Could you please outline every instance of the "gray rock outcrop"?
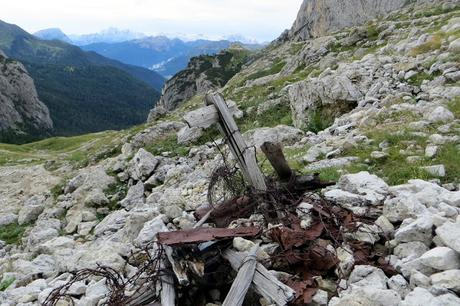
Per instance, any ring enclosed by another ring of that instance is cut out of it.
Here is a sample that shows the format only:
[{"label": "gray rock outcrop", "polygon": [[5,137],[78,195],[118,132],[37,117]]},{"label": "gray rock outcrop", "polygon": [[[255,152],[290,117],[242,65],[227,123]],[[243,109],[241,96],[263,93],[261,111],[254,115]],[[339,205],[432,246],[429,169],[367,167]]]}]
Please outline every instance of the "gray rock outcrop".
[{"label": "gray rock outcrop", "polygon": [[11,60],[0,50],[0,141],[8,140],[14,142],[19,142],[27,137],[34,138],[49,134],[53,128],[53,123],[50,117],[48,108],[39,100],[34,83],[24,66],[19,62]]},{"label": "gray rock outcrop", "polygon": [[297,17],[288,35],[293,39],[302,40],[311,38],[315,38],[352,26],[361,25],[372,19],[383,16],[393,11],[400,9],[411,2],[406,0],[304,0]]}]

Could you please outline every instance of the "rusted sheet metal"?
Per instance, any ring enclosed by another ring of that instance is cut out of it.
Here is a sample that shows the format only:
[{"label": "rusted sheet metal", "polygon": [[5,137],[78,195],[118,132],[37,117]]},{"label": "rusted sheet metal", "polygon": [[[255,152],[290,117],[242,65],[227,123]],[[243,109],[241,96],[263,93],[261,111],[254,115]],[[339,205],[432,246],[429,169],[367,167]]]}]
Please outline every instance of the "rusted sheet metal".
[{"label": "rusted sheet metal", "polygon": [[256,236],[261,232],[261,228],[257,227],[243,227],[234,229],[224,228],[200,228],[189,230],[169,232],[162,232],[158,233],[157,237],[159,242],[165,245],[172,245],[192,243],[199,243],[213,240],[217,240],[230,239],[236,237],[252,237]]}]

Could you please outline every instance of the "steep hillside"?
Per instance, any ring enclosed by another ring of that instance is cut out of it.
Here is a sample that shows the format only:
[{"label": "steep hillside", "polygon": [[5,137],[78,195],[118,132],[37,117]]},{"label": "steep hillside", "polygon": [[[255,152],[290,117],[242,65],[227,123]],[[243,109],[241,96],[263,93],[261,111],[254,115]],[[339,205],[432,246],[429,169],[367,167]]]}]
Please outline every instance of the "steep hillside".
[{"label": "steep hillside", "polygon": [[32,140],[50,135],[53,128],[53,123],[50,117],[48,108],[39,100],[33,81],[24,66],[20,63],[10,59],[0,50],[0,142],[6,142],[19,143]]},{"label": "steep hillside", "polygon": [[54,134],[59,135],[73,135],[77,133],[85,133],[111,129],[118,129],[143,122],[148,115],[148,106],[157,101],[159,94],[154,88],[161,88],[164,79],[156,73],[143,68],[124,64],[104,57],[93,52],[85,52],[76,47],[57,40],[49,41],[39,40],[16,26],[0,22],[0,46],[8,56],[21,61],[26,67],[35,81],[40,99],[48,106],[55,125]]},{"label": "steep hillside", "polygon": [[45,64],[72,65],[86,65],[109,66],[115,67],[148,84],[157,90],[160,90],[164,82],[164,78],[155,72],[144,68],[124,64],[120,62],[106,58],[93,52],[84,52],[78,47],[57,40],[51,41],[41,40],[26,32],[17,26],[0,21],[0,48],[9,56],[17,59],[23,62],[27,62]]},{"label": "steep hillside", "polygon": [[[116,43],[98,43],[82,46],[82,49],[89,51],[94,51],[102,55],[128,64],[140,66],[151,69],[168,78],[174,75],[181,70],[186,68],[187,64],[192,57],[200,55],[210,55],[215,54],[231,46],[232,42],[224,40],[220,41],[199,40],[187,42],[177,39],[170,39],[164,36],[156,36],[154,37],[148,37],[140,39]],[[253,49],[260,47],[257,45],[244,46]]]},{"label": "steep hillside", "polygon": [[243,48],[235,44],[229,49],[221,52],[214,56],[204,55],[192,58],[188,64],[187,68],[183,70],[167,81],[163,89],[161,98],[149,116],[149,121],[156,116],[163,114],[174,109],[194,96],[205,93],[209,90],[219,88],[225,85],[241,68],[244,63],[249,59],[250,51]]}]

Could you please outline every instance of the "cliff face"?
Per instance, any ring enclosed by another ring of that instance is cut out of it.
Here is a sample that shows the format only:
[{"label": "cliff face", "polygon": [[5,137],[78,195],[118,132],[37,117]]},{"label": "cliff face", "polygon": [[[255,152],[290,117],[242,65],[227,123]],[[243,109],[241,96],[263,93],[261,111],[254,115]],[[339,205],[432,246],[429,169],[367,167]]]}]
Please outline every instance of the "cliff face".
[{"label": "cliff face", "polygon": [[39,100],[33,80],[28,74],[25,68],[21,63],[8,59],[4,53],[0,51],[0,142],[10,142],[19,143],[50,134],[53,127],[48,108]]},{"label": "cliff face", "polygon": [[[290,37],[296,40],[305,40],[311,38],[316,38],[342,29],[347,27],[361,25],[368,21],[378,17],[383,16],[393,11],[397,10],[414,1],[402,0],[304,0],[300,9],[297,17],[289,33]],[[424,0],[416,2],[428,2]]]},{"label": "cliff face", "polygon": [[157,116],[174,109],[184,102],[196,95],[206,93],[208,90],[223,87],[241,68],[244,63],[248,59],[249,51],[243,48],[234,46],[213,56],[205,55],[192,58],[188,64],[187,68],[177,74],[172,78],[166,82],[163,88],[161,98],[154,108],[150,113],[148,121],[152,120]]}]

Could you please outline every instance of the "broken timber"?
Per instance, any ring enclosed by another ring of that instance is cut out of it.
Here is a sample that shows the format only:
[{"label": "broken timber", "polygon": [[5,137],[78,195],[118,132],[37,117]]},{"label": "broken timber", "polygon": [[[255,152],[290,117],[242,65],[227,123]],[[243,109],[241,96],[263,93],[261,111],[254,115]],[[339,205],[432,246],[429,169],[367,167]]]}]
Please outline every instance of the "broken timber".
[{"label": "broken timber", "polygon": [[[254,290],[270,302],[272,302],[279,306],[284,306],[295,299],[295,291],[291,288],[281,282],[261,264],[257,262],[256,268],[252,282]],[[223,253],[223,257],[228,261],[234,270],[238,271],[246,256],[246,253],[239,252],[229,249]]]},{"label": "broken timber", "polygon": [[243,227],[234,229],[226,228],[197,228],[189,230],[169,232],[161,232],[157,234],[158,242],[165,246],[169,246],[181,244],[192,243],[197,243],[210,241],[215,240],[230,239],[236,237],[252,237],[256,236],[260,233],[261,229],[258,227]]},{"label": "broken timber", "polygon": [[[189,112],[182,117],[189,127],[208,128],[219,121],[219,115],[218,111],[214,105],[210,105],[203,107],[193,111]],[[229,111],[233,116],[238,110],[236,103],[233,101],[226,101]]]},{"label": "broken timber", "polygon": [[223,306],[241,306],[243,303],[247,292],[253,280],[256,268],[257,262],[257,251],[260,246],[256,245],[252,247],[249,253],[244,260],[238,271],[237,275],[233,282],[231,287],[223,303]]},{"label": "broken timber", "polygon": [[200,127],[205,128],[210,126],[214,123],[218,123],[220,131],[222,132],[231,152],[238,163],[246,181],[249,185],[260,191],[266,191],[265,179],[257,163],[255,152],[255,148],[247,146],[232,115],[235,111],[236,106],[234,102],[227,104],[220,93],[212,92],[206,94],[205,101],[208,106],[189,113],[184,116],[184,119],[190,127]]}]

